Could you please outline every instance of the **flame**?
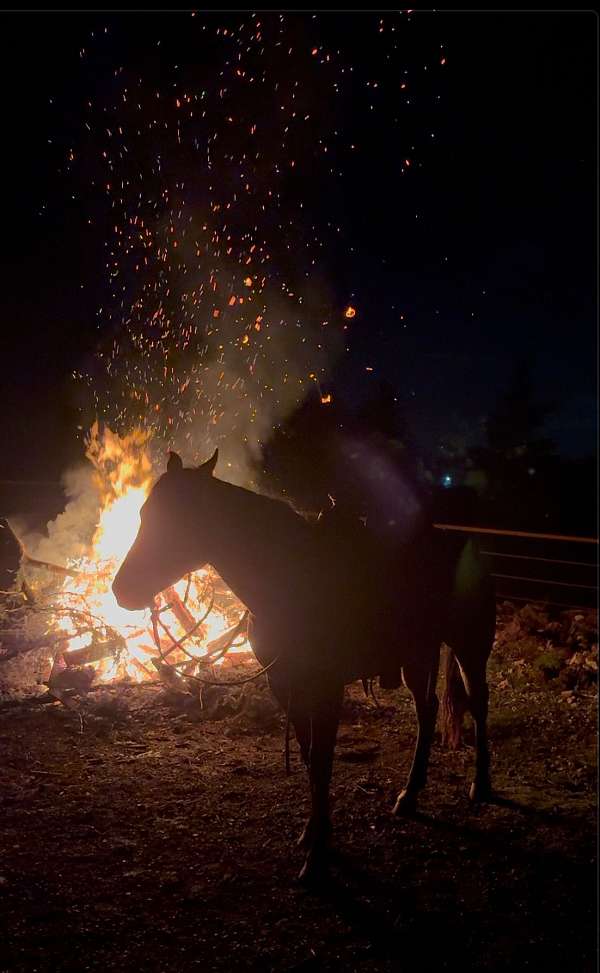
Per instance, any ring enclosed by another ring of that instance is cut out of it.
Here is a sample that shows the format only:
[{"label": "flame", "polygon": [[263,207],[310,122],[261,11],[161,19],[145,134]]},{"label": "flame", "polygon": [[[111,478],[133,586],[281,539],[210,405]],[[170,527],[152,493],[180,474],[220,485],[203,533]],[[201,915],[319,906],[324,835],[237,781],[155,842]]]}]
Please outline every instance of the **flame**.
[{"label": "flame", "polygon": [[345,310],[344,313],[345,318],[350,319],[354,318],[356,314],[356,310],[352,305],[348,305]]},{"label": "flame", "polygon": [[[96,669],[96,679],[107,682],[126,678],[138,682],[157,678],[158,672],[153,660],[160,663],[160,654],[154,641],[150,611],[132,612],[122,609],[117,603],[111,588],[113,578],[135,539],[140,525],[140,511],[154,480],[149,448],[150,434],[139,429],[121,438],[106,428],[101,434],[96,423],[88,436],[86,455],[94,466],[98,505],[97,523],[88,554],[84,557],[70,560],[68,567],[80,573],[65,579],[58,600],[54,623],[65,634],[64,659],[67,665],[90,664]],[[158,596],[161,651],[169,663],[188,662],[188,671],[194,671],[194,660],[206,655],[209,646],[237,625],[245,609],[210,566],[180,580],[169,592]],[[205,614],[205,621],[185,644],[185,651],[174,646]],[[246,639],[232,647],[231,653],[249,653],[250,647]]]}]

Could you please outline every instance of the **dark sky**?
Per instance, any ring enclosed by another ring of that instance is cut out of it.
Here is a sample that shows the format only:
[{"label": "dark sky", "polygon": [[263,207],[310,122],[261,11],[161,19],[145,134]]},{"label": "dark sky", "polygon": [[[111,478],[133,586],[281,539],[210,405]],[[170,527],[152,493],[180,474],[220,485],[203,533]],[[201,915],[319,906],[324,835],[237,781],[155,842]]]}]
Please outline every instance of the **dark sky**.
[{"label": "dark sky", "polygon": [[[383,77],[377,110],[369,124],[368,105],[346,97],[340,110],[339,128],[352,125],[354,111],[361,112],[361,153],[344,164],[344,181],[325,183],[316,172],[301,189],[312,221],[325,227],[343,217],[346,232],[340,247],[328,246],[327,281],[341,306],[350,299],[358,308],[347,352],[333,376],[341,395],[365,397],[374,378],[390,381],[411,405],[411,416],[423,440],[433,442],[460,421],[474,430],[510,377],[515,361],[531,354],[539,396],[559,403],[548,428],[564,454],[577,455],[594,450],[596,419],[596,92],[596,20],[592,14],[466,14],[418,15],[398,27],[399,49],[385,64],[365,29],[365,14],[332,14],[298,24],[298,33],[342,50],[364,77]],[[107,301],[103,231],[110,219],[98,204],[98,233],[86,223],[97,204],[63,165],[68,148],[82,144],[85,99],[108,97],[113,67],[124,64],[142,68],[157,37],[164,39],[165,58],[193,59],[195,53],[182,18],[172,15],[3,14],[2,98],[4,197],[2,248],[2,476],[53,477],[80,454],[72,370],[88,368],[98,339],[97,309]],[[397,114],[398,93],[389,82],[408,65],[416,93],[414,104],[404,107],[400,135],[384,122]],[[399,178],[399,159],[414,142],[416,161],[407,180]],[[79,55],[107,25],[110,33],[91,61]],[[447,59],[443,70],[417,76],[421,63],[431,64],[431,50]]]}]

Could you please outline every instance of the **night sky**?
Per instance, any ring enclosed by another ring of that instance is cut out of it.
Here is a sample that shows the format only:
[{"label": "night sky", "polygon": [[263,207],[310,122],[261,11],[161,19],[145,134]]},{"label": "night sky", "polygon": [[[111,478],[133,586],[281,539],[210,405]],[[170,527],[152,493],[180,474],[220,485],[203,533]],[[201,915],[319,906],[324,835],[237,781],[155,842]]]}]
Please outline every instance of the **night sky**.
[{"label": "night sky", "polygon": [[[592,14],[287,14],[283,29],[276,14],[263,14],[264,32],[256,43],[256,17],[189,14],[3,15],[2,104],[4,177],[2,327],[2,477],[55,478],[82,454],[81,429],[99,406],[108,420],[124,385],[141,389],[146,367],[157,368],[153,350],[139,372],[129,374],[123,351],[110,376],[105,372],[106,350],[120,340],[131,305],[137,305],[135,329],[143,331],[153,309],[148,290],[141,294],[128,254],[117,252],[119,293],[106,268],[115,220],[132,214],[131,194],[123,205],[102,188],[103,130],[122,118],[110,108],[120,101],[124,76],[170,101],[163,152],[158,127],[149,136],[135,134],[148,119],[148,100],[122,108],[124,132],[115,178],[138,167],[156,200],[166,183],[200,224],[209,210],[209,186],[231,178],[233,170],[206,169],[205,132],[219,131],[215,152],[233,144],[254,110],[263,152],[254,182],[266,194],[268,167],[295,165],[274,175],[279,193],[275,216],[266,211],[256,237],[269,242],[271,276],[265,287],[299,276],[308,288],[313,270],[318,294],[307,313],[308,346],[315,348],[322,316],[333,339],[328,375],[317,370],[327,352],[315,351],[317,376],[342,399],[367,398],[374,382],[385,380],[396,388],[422,441],[430,446],[459,425],[475,434],[521,357],[532,356],[537,393],[559,406],[547,429],[565,456],[591,453],[595,447],[596,407],[596,157],[596,20]],[[261,91],[242,94],[220,108],[216,92],[229,38],[215,33],[224,27],[239,40],[245,30],[254,45],[241,72],[267,63],[270,98],[279,71],[283,90],[295,90],[310,119],[278,157],[280,130]],[[208,118],[190,122],[181,144],[174,141],[175,99],[207,90]],[[173,442],[202,445],[197,431],[208,411],[179,429],[177,415],[189,408],[190,398],[172,398],[159,414],[172,425]],[[232,219],[241,240],[245,220],[255,228],[259,189]],[[178,361],[178,385],[193,366],[194,343]],[[196,311],[200,330],[209,321],[205,294]],[[294,360],[296,369],[310,372],[310,354]],[[279,313],[272,316],[273,347],[279,342]],[[293,53],[273,46],[280,30]],[[162,230],[171,216],[154,208]],[[247,354],[231,331],[231,349]],[[343,317],[348,304],[358,311],[350,322]],[[235,436],[237,427],[222,426],[222,436]],[[147,168],[161,154],[160,174]],[[178,344],[176,315],[170,347]],[[296,305],[288,327],[298,329]],[[235,116],[228,136],[225,115]],[[121,426],[129,414],[119,409]]]}]

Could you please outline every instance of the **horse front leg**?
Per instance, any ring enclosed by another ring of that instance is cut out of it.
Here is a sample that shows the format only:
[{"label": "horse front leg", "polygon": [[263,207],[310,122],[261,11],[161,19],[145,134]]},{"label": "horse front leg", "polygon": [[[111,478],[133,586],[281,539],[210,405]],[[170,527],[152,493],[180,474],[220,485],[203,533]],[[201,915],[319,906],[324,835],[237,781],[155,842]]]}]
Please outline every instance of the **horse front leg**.
[{"label": "horse front leg", "polygon": [[422,667],[404,667],[404,680],[414,699],[418,727],[416,743],[411,767],[406,785],[399,795],[392,812],[394,815],[411,814],[416,811],[418,794],[426,784],[430,753],[439,706],[439,702],[435,691],[439,661],[439,646],[430,664]]},{"label": "horse front leg", "polygon": [[309,704],[303,693],[293,688],[289,680],[277,680],[272,675],[269,679],[270,688],[283,710],[287,713],[294,730],[304,764],[308,769],[310,756],[311,729]]},{"label": "horse front leg", "polygon": [[333,758],[343,694],[343,684],[325,692],[321,691],[311,700],[310,711],[310,748],[308,764],[311,794],[311,816],[300,840],[307,849],[306,857],[299,876],[301,881],[309,881],[321,874],[326,865],[331,834],[329,792],[332,773]]},{"label": "horse front leg", "polygon": [[475,726],[476,744],[476,768],[475,779],[472,784],[469,793],[470,799],[475,802],[483,802],[490,801],[493,794],[490,775],[490,759],[487,732],[487,724],[489,693],[488,685],[484,683],[479,689],[478,699],[471,698],[470,704]]},{"label": "horse front leg", "polygon": [[[310,708],[306,699],[300,694],[292,692],[289,701],[289,718],[294,728],[296,738],[299,746],[302,759],[310,775],[311,736],[312,732]],[[298,847],[306,849],[310,848],[313,829],[312,815],[308,819],[297,841]]]}]

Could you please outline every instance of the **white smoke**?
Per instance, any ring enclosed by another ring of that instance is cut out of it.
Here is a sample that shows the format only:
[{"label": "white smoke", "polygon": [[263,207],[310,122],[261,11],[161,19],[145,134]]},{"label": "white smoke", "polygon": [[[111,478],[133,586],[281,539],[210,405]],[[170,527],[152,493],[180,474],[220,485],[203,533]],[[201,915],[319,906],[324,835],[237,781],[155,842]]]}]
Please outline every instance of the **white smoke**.
[{"label": "white smoke", "polygon": [[11,522],[30,556],[66,567],[70,559],[82,557],[88,549],[97,525],[100,506],[99,491],[92,466],[83,464],[64,472],[62,479],[63,487],[67,500],[64,511],[47,524],[46,533],[34,532],[26,532],[20,533],[18,520]]}]

